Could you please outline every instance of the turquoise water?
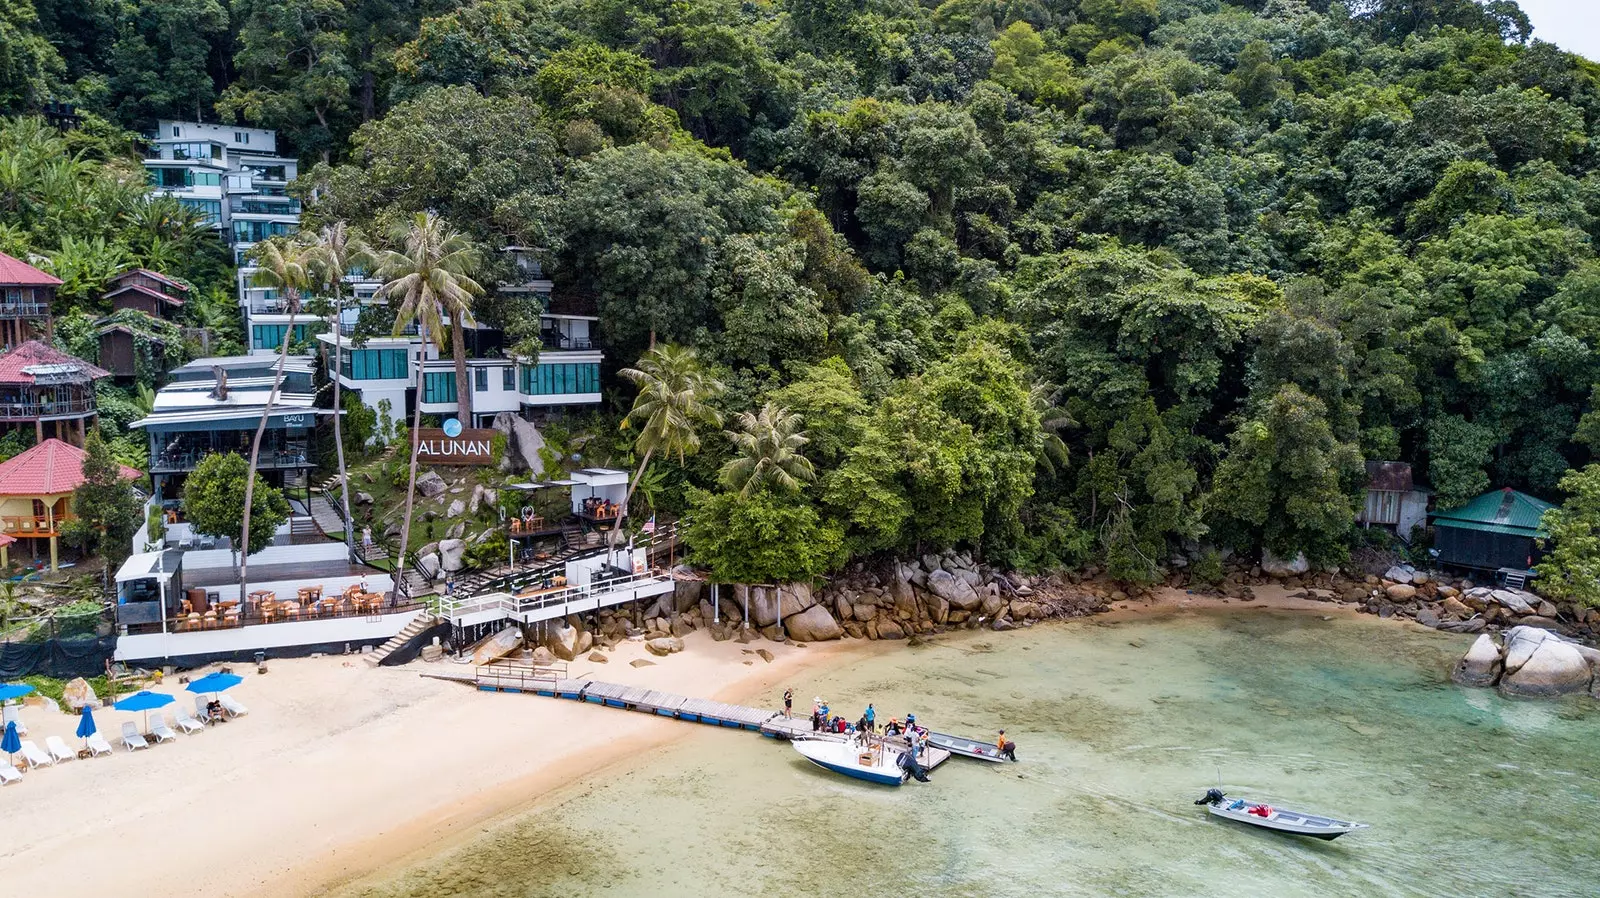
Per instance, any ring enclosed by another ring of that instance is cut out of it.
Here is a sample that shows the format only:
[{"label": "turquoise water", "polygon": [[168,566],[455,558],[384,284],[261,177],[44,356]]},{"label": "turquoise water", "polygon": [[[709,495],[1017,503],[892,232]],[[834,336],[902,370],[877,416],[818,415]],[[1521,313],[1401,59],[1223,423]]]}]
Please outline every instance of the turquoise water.
[{"label": "turquoise water", "polygon": [[[1448,672],[1467,640],[1373,621],[1247,611],[1121,622],[1087,621],[1002,634],[967,633],[846,665],[795,683],[797,698],[821,694],[853,716],[872,699],[882,720],[912,710],[933,729],[979,736],[1002,726],[1019,742],[1022,764],[1002,768],[954,758],[933,774],[933,783],[892,789],[857,783],[814,769],[787,746],[748,734],[686,726],[688,737],[626,769],[593,777],[465,845],[398,875],[352,884],[345,897],[901,893],[922,896],[1100,895],[1589,896],[1600,894],[1600,704],[1584,697],[1560,702],[1515,702],[1450,684]],[[1372,823],[1373,828],[1332,842],[1294,840],[1209,818],[1191,803],[1219,778],[1227,790]]]}]

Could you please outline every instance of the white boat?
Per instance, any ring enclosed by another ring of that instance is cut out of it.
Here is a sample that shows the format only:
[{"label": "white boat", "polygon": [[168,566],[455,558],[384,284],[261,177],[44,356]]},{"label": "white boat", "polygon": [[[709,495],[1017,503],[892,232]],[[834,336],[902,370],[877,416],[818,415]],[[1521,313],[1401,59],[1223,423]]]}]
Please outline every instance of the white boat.
[{"label": "white boat", "polygon": [[854,778],[883,785],[900,786],[911,775],[897,763],[904,749],[886,746],[880,740],[864,745],[857,740],[840,741],[801,738],[791,743],[800,754],[813,763],[828,770]]},{"label": "white boat", "polygon": [[956,755],[997,763],[1004,763],[1010,760],[1003,755],[997,745],[948,734],[938,733],[930,731],[927,735],[928,744],[936,748],[944,749]]},{"label": "white boat", "polygon": [[1368,828],[1368,824],[1340,820],[1324,816],[1295,811],[1241,798],[1229,798],[1219,789],[1210,789],[1204,797],[1196,801],[1195,805],[1205,805],[1210,815],[1270,830],[1326,840],[1331,840],[1356,830]]}]

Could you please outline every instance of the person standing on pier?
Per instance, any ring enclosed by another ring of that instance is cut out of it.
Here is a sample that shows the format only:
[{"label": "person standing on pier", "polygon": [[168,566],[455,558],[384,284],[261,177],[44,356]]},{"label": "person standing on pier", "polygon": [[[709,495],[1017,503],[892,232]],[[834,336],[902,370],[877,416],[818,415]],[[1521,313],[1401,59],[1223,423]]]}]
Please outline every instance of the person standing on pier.
[{"label": "person standing on pier", "polygon": [[792,718],[792,713],[793,693],[792,688],[786,688],[783,694],[784,710],[785,719]]},{"label": "person standing on pier", "polygon": [[865,727],[868,732],[875,732],[875,708],[870,702],[864,713],[863,718],[865,722]]}]

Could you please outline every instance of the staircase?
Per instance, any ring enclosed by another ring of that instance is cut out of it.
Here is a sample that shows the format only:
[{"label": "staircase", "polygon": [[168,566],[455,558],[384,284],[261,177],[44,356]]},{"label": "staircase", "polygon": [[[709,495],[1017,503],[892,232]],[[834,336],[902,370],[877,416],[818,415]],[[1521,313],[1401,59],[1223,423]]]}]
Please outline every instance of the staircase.
[{"label": "staircase", "polygon": [[325,492],[319,491],[313,493],[308,508],[311,517],[320,531],[331,538],[335,533],[340,533],[346,529],[340,512]]},{"label": "staircase", "polygon": [[308,515],[293,515],[290,520],[291,528],[291,538],[317,538],[323,535],[312,516]]},{"label": "staircase", "polygon": [[433,626],[437,620],[430,611],[421,611],[395,636],[374,651],[363,656],[369,666],[375,667],[418,634]]},{"label": "staircase", "polygon": [[1527,571],[1505,568],[1499,569],[1506,589],[1521,590],[1525,589],[1528,575]]}]

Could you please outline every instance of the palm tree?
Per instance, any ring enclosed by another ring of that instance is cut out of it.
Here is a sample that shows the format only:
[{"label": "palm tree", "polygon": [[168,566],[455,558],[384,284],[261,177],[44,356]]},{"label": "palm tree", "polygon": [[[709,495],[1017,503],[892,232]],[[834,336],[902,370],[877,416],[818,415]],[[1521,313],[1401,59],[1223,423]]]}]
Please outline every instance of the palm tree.
[{"label": "palm tree", "polygon": [[725,464],[720,471],[721,482],[744,498],[768,486],[784,492],[790,492],[815,479],[815,472],[811,462],[799,452],[809,439],[801,427],[802,417],[769,401],[757,412],[740,412],[737,417],[737,430],[725,432],[736,448],[736,457]]},{"label": "palm tree", "polygon": [[281,390],[287,358],[294,333],[295,317],[299,309],[302,293],[309,283],[307,270],[308,248],[305,244],[275,237],[256,245],[252,251],[257,268],[253,283],[259,286],[277,288],[282,295],[289,317],[275,370],[273,384],[262,412],[252,444],[242,518],[242,531],[240,543],[240,597],[248,594],[247,575],[251,511],[260,449],[267,423]]},{"label": "palm tree", "polygon": [[347,551],[354,556],[354,523],[351,516],[345,454],[342,438],[342,411],[340,369],[342,362],[341,316],[343,311],[345,278],[351,271],[371,264],[372,254],[369,247],[341,221],[326,226],[316,233],[311,249],[312,269],[318,287],[331,297],[330,327],[334,337],[333,362],[329,370],[333,386],[334,430]]},{"label": "palm tree", "polygon": [[[443,221],[431,213],[417,213],[407,225],[397,228],[392,238],[404,251],[387,250],[378,258],[379,274],[385,280],[377,295],[392,303],[399,298],[393,333],[398,336],[414,321],[418,326],[424,349],[430,336],[442,333],[445,319],[451,322],[453,348],[455,353],[458,412],[470,423],[470,386],[466,375],[464,338],[461,325],[471,322],[471,299],[483,293],[482,287],[468,274],[480,264],[478,252],[466,237],[448,229]],[[396,577],[402,578],[413,512],[417,471],[421,407],[424,395],[423,365],[420,357],[417,364],[416,401],[411,431],[411,453],[405,515],[399,554],[396,559]]]},{"label": "palm tree", "polygon": [[632,408],[621,424],[624,429],[637,425],[639,432],[633,447],[643,457],[621,506],[615,533],[620,533],[632,496],[653,457],[658,454],[677,457],[680,462],[699,449],[700,440],[696,427],[701,424],[720,425],[722,416],[708,403],[725,388],[722,383],[704,371],[694,349],[671,344],[661,344],[649,350],[640,358],[637,368],[622,369],[619,373],[639,389]]},{"label": "palm tree", "polygon": [[1076,427],[1077,423],[1067,410],[1058,405],[1060,389],[1050,384],[1039,381],[1030,387],[1030,404],[1039,416],[1042,439],[1036,459],[1037,466],[1050,476],[1055,477],[1070,462],[1070,450],[1060,434],[1065,430]]}]

